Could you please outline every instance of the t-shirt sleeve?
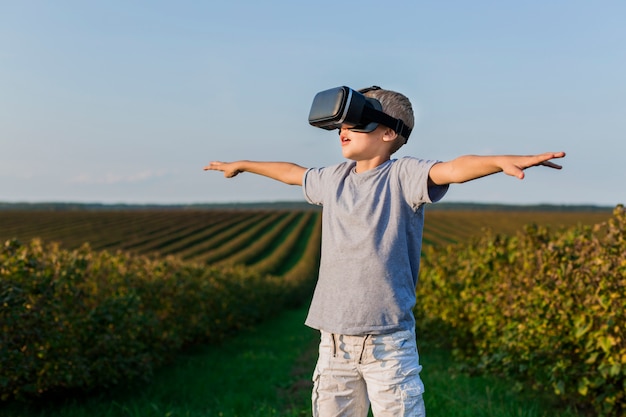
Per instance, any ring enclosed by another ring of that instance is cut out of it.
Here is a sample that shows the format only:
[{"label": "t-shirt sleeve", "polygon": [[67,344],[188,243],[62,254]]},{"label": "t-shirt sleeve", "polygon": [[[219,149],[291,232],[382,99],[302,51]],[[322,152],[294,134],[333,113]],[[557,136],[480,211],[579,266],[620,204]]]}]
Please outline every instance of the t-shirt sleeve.
[{"label": "t-shirt sleeve", "polygon": [[433,165],[441,161],[431,160],[424,160],[412,157],[404,157],[399,162],[399,175],[403,190],[408,202],[416,207],[425,203],[434,203],[442,199],[449,189],[448,185],[440,185],[428,186],[429,172]]},{"label": "t-shirt sleeve", "polygon": [[[428,192],[430,199],[430,203],[435,203],[439,201],[444,197],[447,192],[449,188],[449,183],[444,185],[434,185],[428,186]],[[429,169],[430,170],[434,164],[432,164]],[[442,161],[437,161],[434,163],[438,163]],[[429,175],[426,179],[428,180]]]},{"label": "t-shirt sleeve", "polygon": [[305,171],[303,178],[303,183],[302,188],[305,200],[309,203],[319,205],[323,205],[323,187],[321,186],[322,178],[322,168],[310,168]]}]

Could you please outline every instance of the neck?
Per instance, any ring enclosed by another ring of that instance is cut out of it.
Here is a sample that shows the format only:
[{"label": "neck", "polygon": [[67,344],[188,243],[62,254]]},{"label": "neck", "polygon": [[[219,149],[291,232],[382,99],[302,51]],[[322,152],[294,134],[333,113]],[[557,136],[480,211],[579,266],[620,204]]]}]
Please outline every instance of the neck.
[{"label": "neck", "polygon": [[356,165],[355,169],[356,173],[362,173],[368,171],[377,167],[390,160],[390,156],[383,157],[381,156],[372,159],[364,160],[360,160],[356,161]]}]

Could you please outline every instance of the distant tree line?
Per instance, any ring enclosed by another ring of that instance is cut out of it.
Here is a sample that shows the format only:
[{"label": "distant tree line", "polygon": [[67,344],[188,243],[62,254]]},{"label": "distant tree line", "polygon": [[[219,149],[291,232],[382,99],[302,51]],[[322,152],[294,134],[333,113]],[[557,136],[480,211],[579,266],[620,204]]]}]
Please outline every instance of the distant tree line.
[{"label": "distant tree line", "polygon": [[[243,202],[221,203],[173,204],[123,204],[52,202],[31,203],[25,202],[0,202],[0,211],[5,210],[61,211],[98,210],[111,210],[115,211],[128,210],[181,210],[242,209],[315,210],[321,208],[302,201],[277,201],[275,202]],[[459,210],[472,211],[476,210],[499,211],[551,211],[556,212],[560,211],[583,212],[611,212],[614,207],[591,205],[555,205],[549,204],[519,205],[483,203],[448,202],[429,205],[427,210]]]}]

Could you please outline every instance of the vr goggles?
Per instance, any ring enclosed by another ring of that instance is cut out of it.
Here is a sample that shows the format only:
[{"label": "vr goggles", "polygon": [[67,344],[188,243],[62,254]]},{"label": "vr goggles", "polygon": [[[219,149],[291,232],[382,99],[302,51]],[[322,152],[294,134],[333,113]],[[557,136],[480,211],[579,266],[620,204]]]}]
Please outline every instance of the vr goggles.
[{"label": "vr goggles", "polygon": [[380,123],[390,128],[407,140],[412,130],[403,121],[392,117],[383,112],[381,103],[376,99],[363,95],[368,91],[380,89],[376,86],[357,91],[345,86],[342,86],[323,91],[316,94],[313,101],[309,115],[309,123],[313,126],[328,130],[339,129],[345,124],[352,131],[368,133],[376,129]]}]

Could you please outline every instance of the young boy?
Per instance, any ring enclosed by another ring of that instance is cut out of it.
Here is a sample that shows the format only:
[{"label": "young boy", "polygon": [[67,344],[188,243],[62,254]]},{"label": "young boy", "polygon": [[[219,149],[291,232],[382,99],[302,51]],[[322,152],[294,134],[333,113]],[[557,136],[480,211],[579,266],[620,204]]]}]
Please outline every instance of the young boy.
[{"label": "young boy", "polygon": [[[327,129],[338,128],[342,153],[349,161],[330,167],[308,169],[289,162],[212,162],[204,169],[222,171],[227,179],[245,171],[258,174],[292,185],[301,185],[307,202],[323,206],[322,249],[319,277],[305,324],[321,331],[319,358],[313,375],[314,383],[312,402],[314,416],[367,416],[370,405],[375,416],[425,416],[423,392],[412,309],[416,302],[415,292],[419,268],[425,203],[440,201],[451,184],[465,182],[500,172],[522,179],[526,168],[541,165],[561,169],[551,159],[565,157],[563,152],[524,156],[463,156],[447,162],[409,158],[392,159],[391,155],[407,142],[414,122],[411,104],[404,95],[375,87],[357,92],[346,87],[321,92],[315,99],[309,119],[312,124]],[[342,107],[345,117],[335,115],[334,110]]]}]

